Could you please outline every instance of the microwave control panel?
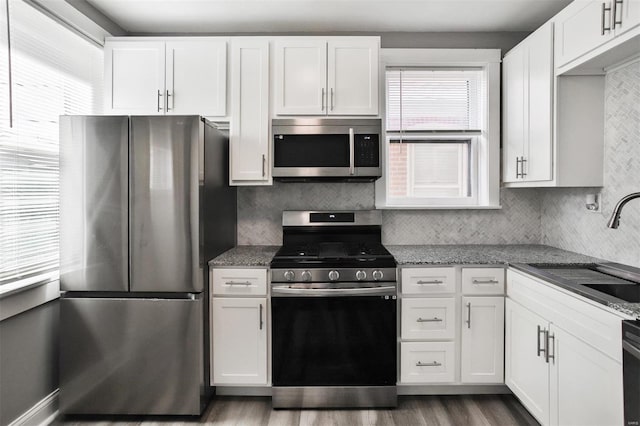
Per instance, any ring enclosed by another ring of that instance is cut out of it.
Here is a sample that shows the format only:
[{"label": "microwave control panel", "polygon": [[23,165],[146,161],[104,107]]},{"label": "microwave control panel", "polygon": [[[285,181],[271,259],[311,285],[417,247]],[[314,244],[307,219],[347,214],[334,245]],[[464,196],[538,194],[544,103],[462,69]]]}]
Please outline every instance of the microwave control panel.
[{"label": "microwave control panel", "polygon": [[354,162],[355,167],[379,167],[380,163],[380,153],[379,134],[356,134],[354,141]]}]

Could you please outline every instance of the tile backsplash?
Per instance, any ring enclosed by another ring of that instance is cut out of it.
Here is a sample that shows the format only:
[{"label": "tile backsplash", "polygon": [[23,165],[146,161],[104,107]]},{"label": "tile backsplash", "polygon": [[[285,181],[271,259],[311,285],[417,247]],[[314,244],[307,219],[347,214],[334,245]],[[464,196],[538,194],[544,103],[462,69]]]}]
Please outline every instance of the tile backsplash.
[{"label": "tile backsplash", "polygon": [[[383,243],[388,244],[507,244],[540,243],[540,199],[538,191],[505,189],[501,196],[502,210],[383,210]],[[282,244],[281,220],[283,210],[331,210],[374,209],[374,183],[276,183],[270,187],[238,187],[238,245],[257,245]]]},{"label": "tile backsplash", "polygon": [[[620,227],[616,230],[607,228],[606,224],[617,201],[623,196],[632,192],[640,192],[640,59],[606,75],[605,94],[605,138],[604,161],[604,187],[592,189],[579,188],[575,189],[551,189],[542,191],[542,210],[541,231],[542,243],[608,260],[640,267],[640,199],[629,202],[622,211]],[[586,210],[585,201],[586,195],[600,192],[602,209],[601,213],[592,213]]]},{"label": "tile backsplash", "polygon": [[[383,210],[383,243],[390,244],[511,244],[541,243],[610,260],[640,267],[640,200],[631,201],[624,209],[619,230],[607,229],[606,223],[616,201],[627,193],[640,191],[640,60],[607,74],[605,89],[605,165],[604,188],[544,189],[501,189],[502,210]],[[281,215],[283,210],[313,210],[374,209],[374,183],[276,183],[270,187],[238,187],[238,245],[280,245],[282,240]],[[585,208],[585,195],[598,192],[602,195],[602,213],[590,213]]]}]

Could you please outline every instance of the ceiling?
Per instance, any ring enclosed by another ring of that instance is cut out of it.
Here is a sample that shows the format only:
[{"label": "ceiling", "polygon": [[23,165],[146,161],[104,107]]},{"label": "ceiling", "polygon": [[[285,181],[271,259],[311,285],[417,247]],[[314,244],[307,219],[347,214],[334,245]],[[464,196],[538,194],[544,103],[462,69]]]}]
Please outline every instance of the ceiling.
[{"label": "ceiling", "polygon": [[395,0],[86,0],[125,30],[132,33],[234,33],[281,32],[458,32],[532,31],[568,4],[571,0],[417,0],[410,1]]}]

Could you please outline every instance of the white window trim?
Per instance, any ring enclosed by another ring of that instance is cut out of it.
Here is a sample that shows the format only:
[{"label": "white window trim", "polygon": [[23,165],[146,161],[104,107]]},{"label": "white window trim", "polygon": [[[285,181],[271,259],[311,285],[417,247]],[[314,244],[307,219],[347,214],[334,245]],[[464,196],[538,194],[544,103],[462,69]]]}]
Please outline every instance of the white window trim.
[{"label": "white window trim", "polygon": [[[382,156],[383,176],[375,183],[375,203],[377,209],[500,209],[500,78],[501,51],[497,49],[380,49],[380,75],[385,76],[387,67],[482,67],[487,74],[487,116],[483,127],[485,131],[482,137],[482,143],[476,144],[477,148],[471,163],[477,167],[476,192],[477,196],[476,200],[447,198],[443,199],[429,198],[417,198],[410,201],[403,198],[402,203],[387,197],[387,184],[388,145],[386,137]],[[379,105],[382,118],[386,113],[386,78],[379,78]],[[386,135],[386,123],[383,119],[382,132]]]}]

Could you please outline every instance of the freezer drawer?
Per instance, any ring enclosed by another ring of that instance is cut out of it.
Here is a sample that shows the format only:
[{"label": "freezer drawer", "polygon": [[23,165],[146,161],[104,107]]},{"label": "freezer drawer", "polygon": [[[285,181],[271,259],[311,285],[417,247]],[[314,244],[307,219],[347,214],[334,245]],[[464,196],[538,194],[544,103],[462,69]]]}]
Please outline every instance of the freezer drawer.
[{"label": "freezer drawer", "polygon": [[201,392],[204,388],[202,318],[202,295],[196,294],[181,299],[111,298],[61,298],[60,409],[63,414],[144,414],[199,415],[202,409]]}]

